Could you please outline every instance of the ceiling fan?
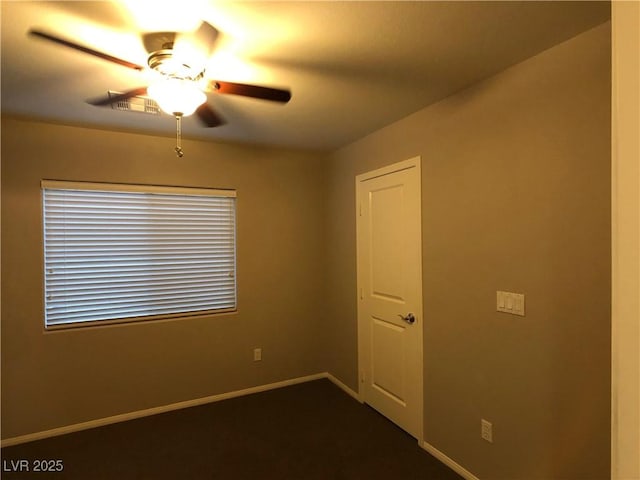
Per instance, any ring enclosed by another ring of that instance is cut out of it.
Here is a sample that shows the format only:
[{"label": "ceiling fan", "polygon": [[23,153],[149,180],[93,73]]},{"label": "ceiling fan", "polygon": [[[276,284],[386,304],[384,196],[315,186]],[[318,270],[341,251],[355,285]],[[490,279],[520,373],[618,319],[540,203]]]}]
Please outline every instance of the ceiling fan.
[{"label": "ceiling fan", "polygon": [[215,80],[207,77],[205,66],[218,36],[218,31],[206,22],[202,22],[198,28],[191,32],[154,32],[143,34],[143,42],[148,53],[147,66],[136,64],[38,29],[30,29],[30,35],[73,49],[134,70],[151,72],[151,84],[132,89],[125,92],[88,100],[86,102],[96,106],[110,105],[138,96],[148,96],[155,100],[163,111],[175,116],[177,123],[177,144],[175,151],[179,157],[184,156],[180,145],[182,117],[195,114],[205,127],[215,127],[225,124],[224,120],[207,102],[207,93],[230,94],[283,103],[287,103],[292,96],[289,90],[256,85]]}]

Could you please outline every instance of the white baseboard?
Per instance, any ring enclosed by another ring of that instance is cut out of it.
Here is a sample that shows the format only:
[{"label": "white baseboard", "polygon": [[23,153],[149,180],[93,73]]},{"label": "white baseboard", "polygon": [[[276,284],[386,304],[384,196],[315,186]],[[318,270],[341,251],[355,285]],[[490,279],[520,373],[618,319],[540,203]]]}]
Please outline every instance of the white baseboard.
[{"label": "white baseboard", "polygon": [[355,393],[330,374],[326,372],[287,380],[230,392],[184,401],[162,406],[121,414],[61,427],[5,439],[0,442],[0,447],[6,447],[80,431],[107,425],[190,407],[197,406],[246,395],[257,393],[320,379],[327,378],[350,395],[356,398]]},{"label": "white baseboard", "polygon": [[480,479],[467,470],[452,459],[428,443],[429,442],[424,441],[421,446],[429,453],[437,459],[443,463],[467,480],[478,480]]},{"label": "white baseboard", "polygon": [[358,401],[358,402],[363,403],[363,401],[358,393],[353,390],[330,373],[326,373],[325,376],[328,379],[333,383],[340,388],[346,393]]}]

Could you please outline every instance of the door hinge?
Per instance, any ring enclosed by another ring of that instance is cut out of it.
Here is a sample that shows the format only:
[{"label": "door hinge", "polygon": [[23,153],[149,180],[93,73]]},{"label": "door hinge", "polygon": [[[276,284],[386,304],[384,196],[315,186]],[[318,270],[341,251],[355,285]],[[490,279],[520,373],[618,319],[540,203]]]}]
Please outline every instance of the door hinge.
[{"label": "door hinge", "polygon": [[359,216],[362,216],[362,204],[360,201],[359,206]]},{"label": "door hinge", "polygon": [[360,287],[360,291],[359,294],[360,300],[363,300],[364,298],[363,289],[364,288]]},{"label": "door hinge", "polygon": [[360,377],[360,381],[361,383],[365,383],[366,379],[366,375],[364,370],[362,371],[361,372]]}]

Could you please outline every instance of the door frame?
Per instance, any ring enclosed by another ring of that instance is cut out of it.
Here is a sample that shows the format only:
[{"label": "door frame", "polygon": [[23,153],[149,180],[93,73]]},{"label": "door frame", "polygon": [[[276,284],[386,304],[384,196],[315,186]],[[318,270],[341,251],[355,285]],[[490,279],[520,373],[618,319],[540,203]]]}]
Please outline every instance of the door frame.
[{"label": "door frame", "polygon": [[[363,334],[363,318],[361,310],[362,266],[360,261],[359,240],[361,233],[358,224],[358,218],[360,214],[360,195],[363,182],[372,179],[400,171],[413,170],[418,177],[419,200],[418,213],[420,225],[418,231],[420,245],[422,245],[422,192],[421,169],[421,155],[358,175],[355,179],[355,207],[357,280],[356,289],[357,319],[358,363],[358,397],[361,402],[365,403],[364,392],[364,351],[366,339]],[[420,270],[419,305],[416,311],[418,320],[415,325],[418,329],[418,358],[419,362],[418,375],[418,420],[418,436],[417,441],[421,447],[424,442],[424,327],[425,322],[422,289],[423,283],[422,260],[422,248],[420,250],[419,266]]]}]

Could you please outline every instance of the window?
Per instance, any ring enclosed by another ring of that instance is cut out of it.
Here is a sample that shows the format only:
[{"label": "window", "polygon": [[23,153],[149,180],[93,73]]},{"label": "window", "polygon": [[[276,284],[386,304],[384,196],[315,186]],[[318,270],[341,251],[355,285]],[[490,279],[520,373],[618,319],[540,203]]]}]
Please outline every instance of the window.
[{"label": "window", "polygon": [[235,248],[235,191],[48,181],[42,181],[43,196],[45,320],[46,328],[67,327],[108,322],[156,319],[169,317],[230,311],[236,309]]}]

